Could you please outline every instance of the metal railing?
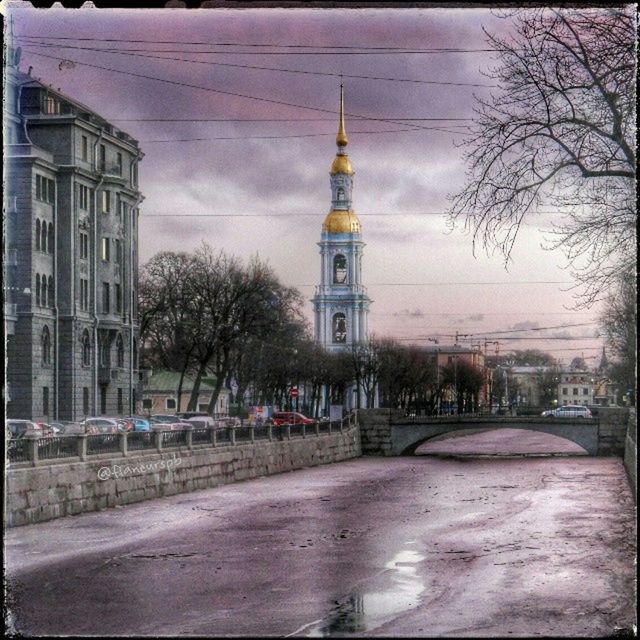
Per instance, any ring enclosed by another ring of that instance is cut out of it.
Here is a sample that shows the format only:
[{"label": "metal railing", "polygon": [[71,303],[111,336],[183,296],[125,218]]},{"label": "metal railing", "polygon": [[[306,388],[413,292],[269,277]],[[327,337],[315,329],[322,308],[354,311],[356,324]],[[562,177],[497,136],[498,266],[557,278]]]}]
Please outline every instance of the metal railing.
[{"label": "metal railing", "polygon": [[202,447],[224,447],[261,441],[281,441],[294,438],[315,437],[339,433],[356,425],[355,419],[349,417],[335,423],[324,422],[307,425],[300,424],[276,426],[262,424],[258,426],[251,425],[222,427],[192,428],[165,431],[158,429],[145,432],[124,432],[120,433],[63,435],[40,437],[36,434],[27,434],[24,438],[8,440],[7,450],[7,462],[12,463],[29,463],[35,467],[39,462],[77,458],[82,461],[99,454],[116,454],[127,456],[131,452],[160,452],[178,447],[191,449],[195,446]]},{"label": "metal railing", "polygon": [[156,445],[153,432],[149,431],[134,431],[128,433],[126,437],[128,450],[136,450],[155,449]]},{"label": "metal railing", "polygon": [[74,457],[78,455],[77,439],[69,436],[51,437],[43,437],[38,440],[38,455],[39,459],[53,459]]},{"label": "metal railing", "polygon": [[86,436],[86,451],[87,455],[93,455],[105,453],[112,453],[120,451],[120,441],[119,434],[115,433],[113,434],[92,434]]}]

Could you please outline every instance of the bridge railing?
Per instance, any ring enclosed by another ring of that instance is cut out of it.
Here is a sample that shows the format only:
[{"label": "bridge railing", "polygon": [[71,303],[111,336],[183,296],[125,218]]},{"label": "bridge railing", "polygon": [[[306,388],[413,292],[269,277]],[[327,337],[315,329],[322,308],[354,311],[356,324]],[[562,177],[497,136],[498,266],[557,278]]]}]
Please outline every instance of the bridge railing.
[{"label": "bridge railing", "polygon": [[236,426],[199,428],[188,427],[183,430],[168,430],[156,429],[145,432],[128,432],[90,435],[84,434],[40,437],[36,434],[28,434],[19,439],[9,440],[6,450],[6,460],[9,465],[32,466],[59,461],[85,460],[100,456],[127,455],[132,451],[136,454],[153,453],[180,448],[225,447],[249,443],[325,436],[343,432],[358,426],[354,415],[339,421],[319,423],[308,425],[284,425],[277,427],[273,425],[240,425]]}]

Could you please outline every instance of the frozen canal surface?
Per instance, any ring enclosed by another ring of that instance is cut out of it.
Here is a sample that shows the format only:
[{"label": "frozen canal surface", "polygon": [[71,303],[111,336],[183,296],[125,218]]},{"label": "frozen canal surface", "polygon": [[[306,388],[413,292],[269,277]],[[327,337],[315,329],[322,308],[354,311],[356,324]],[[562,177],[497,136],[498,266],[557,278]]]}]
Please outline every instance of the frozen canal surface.
[{"label": "frozen canal surface", "polygon": [[633,500],[621,461],[613,458],[567,457],[455,457],[461,453],[505,453],[529,445],[538,452],[540,434],[502,434],[502,449],[494,431],[429,444],[421,450],[444,453],[406,458],[365,458],[256,480],[11,530],[4,535],[12,625],[24,635],[379,636],[608,636],[635,624],[635,518]]}]

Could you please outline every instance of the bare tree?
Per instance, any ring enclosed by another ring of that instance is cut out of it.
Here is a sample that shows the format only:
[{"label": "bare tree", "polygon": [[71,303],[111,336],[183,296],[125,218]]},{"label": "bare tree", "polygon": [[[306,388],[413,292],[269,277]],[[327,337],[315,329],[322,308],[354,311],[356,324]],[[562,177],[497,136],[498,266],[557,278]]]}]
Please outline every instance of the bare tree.
[{"label": "bare tree", "polygon": [[633,278],[628,274],[621,274],[617,286],[609,295],[605,301],[605,307],[600,322],[604,330],[613,361],[609,369],[609,373],[613,381],[616,382],[621,392],[630,396],[630,403],[635,405],[635,392],[637,385],[637,294]]},{"label": "bare tree", "polygon": [[635,226],[636,222],[635,187],[635,125],[636,25],[633,5],[607,8],[526,8],[507,13],[513,20],[513,35],[505,37],[487,34],[490,46],[498,52],[500,64],[487,74],[498,83],[499,91],[486,99],[477,97],[477,119],[470,137],[463,142],[468,166],[466,186],[452,200],[448,221],[453,229],[462,217],[465,229],[472,232],[474,253],[478,244],[488,251],[499,249],[507,264],[524,219],[544,207],[557,209],[552,239],[546,249],[562,248],[576,281],[575,294],[578,306],[588,307],[601,298],[619,273],[635,263]]}]

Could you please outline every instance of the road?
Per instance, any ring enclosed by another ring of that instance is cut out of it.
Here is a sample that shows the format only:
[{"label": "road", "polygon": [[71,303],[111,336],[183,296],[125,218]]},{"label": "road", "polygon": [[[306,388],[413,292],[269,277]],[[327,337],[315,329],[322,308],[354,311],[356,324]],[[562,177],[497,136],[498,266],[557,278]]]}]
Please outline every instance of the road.
[{"label": "road", "polygon": [[[451,457],[418,456],[403,458],[364,458],[245,482],[10,530],[5,535],[5,558],[9,589],[10,625],[24,635],[384,636],[606,636],[634,624],[635,523],[633,499],[619,459],[580,457]],[[487,434],[468,435],[471,450],[487,449]]]}]

